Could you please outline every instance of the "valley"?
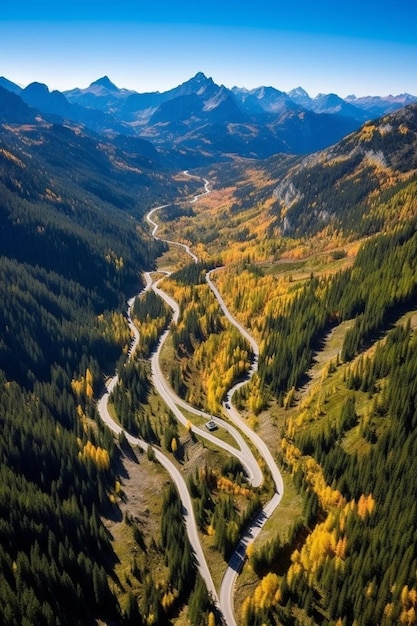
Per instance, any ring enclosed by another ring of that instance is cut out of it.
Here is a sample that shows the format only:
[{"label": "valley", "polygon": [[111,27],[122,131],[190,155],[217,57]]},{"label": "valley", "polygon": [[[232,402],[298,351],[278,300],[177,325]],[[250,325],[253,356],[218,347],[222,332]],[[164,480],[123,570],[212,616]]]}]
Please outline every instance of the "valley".
[{"label": "valley", "polygon": [[[92,132],[76,118],[63,120],[29,106],[13,91],[2,90],[0,141],[0,362],[0,473],[0,609],[6,626],[84,624],[205,626],[209,624],[326,626],[414,624],[417,607],[414,483],[416,448],[416,385],[417,231],[416,227],[417,105],[412,104],[363,123],[332,145],[308,154],[287,149],[262,160],[250,149],[225,152],[218,141],[203,154],[197,144],[178,141],[175,150],[135,135]],[[237,115],[231,96],[200,73],[173,94],[162,94],[153,124],[165,124],[168,113],[186,111],[176,101],[177,96],[210,117],[220,101]],[[257,99],[273,110],[282,93],[232,91],[247,113]],[[95,89],[115,92],[114,85],[102,81]],[[136,95],[122,92],[119,104]],[[194,93],[196,85],[212,107]],[[31,93],[49,97],[41,87]]]},{"label": "valley", "polygon": [[[259,534],[265,522],[272,514],[279,503],[283,492],[283,484],[281,475],[269,450],[260,437],[248,428],[235,409],[231,406],[234,393],[246,382],[235,384],[228,392],[223,407],[229,417],[261,453],[265,460],[267,469],[271,472],[275,486],[275,494],[245,529],[245,533],[231,557],[229,567],[226,569],[218,597],[199,539],[191,500],[185,482],[175,464],[171,461],[157,448],[153,448],[151,454],[167,471],[173,481],[180,496],[184,512],[184,519],[198,569],[221,620],[226,624],[233,625],[237,623],[234,615],[234,598],[233,594],[236,577],[242,568],[248,543]],[[256,487],[260,487],[264,479],[260,468],[248,446],[238,431],[225,420],[206,413],[199,408],[195,408],[177,396],[166,382],[160,367],[159,360],[168,331],[159,340],[158,348],[152,356],[152,379],[154,388],[176,419],[196,437],[205,439],[235,456],[243,467],[250,483]],[[103,421],[117,436],[123,431],[129,444],[149,453],[148,444],[120,427],[111,416],[107,407],[112,390],[119,383],[116,376],[106,384],[106,390],[98,404],[98,410]],[[234,447],[195,425],[184,415],[184,409],[190,414],[195,414],[206,419],[214,421],[216,426],[229,432],[239,447]],[[219,293],[207,274],[207,280],[226,316],[250,342],[254,353],[254,362],[248,373],[249,377],[257,371],[257,362],[260,349],[244,328],[233,319]],[[174,311],[172,323],[177,324],[180,313],[179,305],[157,286],[161,279],[154,283],[150,275],[146,274],[146,289],[151,289],[168,303]],[[139,333],[131,320],[130,322],[132,334],[134,338],[129,350],[129,355],[133,358],[139,342]],[[164,205],[150,211],[146,218],[152,228],[152,235],[157,238],[158,225],[152,218]],[[199,261],[189,247],[169,240],[170,245],[182,247],[195,263]],[[194,197],[191,203],[196,202],[206,194],[210,193],[209,181],[205,180],[205,192]],[[130,300],[129,307],[134,306]]]},{"label": "valley", "polygon": [[[321,416],[325,416],[327,412],[322,406],[323,402],[327,403],[329,401],[321,399],[329,397],[335,393],[334,382],[330,383],[334,386],[332,391],[325,390],[329,385],[325,382],[328,378],[332,380],[332,371],[336,372],[337,367],[336,364],[342,349],[346,334],[352,326],[352,321],[343,324],[335,332],[330,334],[321,358],[321,369],[318,375],[315,375],[311,383],[301,395],[296,394],[290,390],[283,402],[283,407],[276,409],[283,432],[289,433],[284,437],[283,442],[286,442],[286,436],[293,437],[294,428],[293,421],[295,418],[300,425],[300,420],[306,411],[304,407],[311,407],[316,401],[319,408],[315,408],[315,420]],[[275,482],[279,487],[277,492],[278,498],[273,497],[274,506],[267,505],[264,510],[255,520],[253,527],[247,528],[242,541],[237,546],[236,553],[230,557],[230,561],[231,565],[227,571],[224,579],[228,581],[226,588],[223,581],[220,593],[220,607],[226,606],[226,598],[230,596],[230,592],[235,586],[235,578],[238,573],[237,568],[240,570],[246,560],[242,556],[247,548],[249,555],[248,564],[245,568],[242,577],[244,587],[237,585],[238,592],[238,597],[241,593],[240,589],[246,587],[245,595],[246,601],[241,600],[238,604],[243,606],[241,615],[235,617],[229,609],[222,611],[225,618],[225,623],[240,623],[240,619],[250,620],[244,623],[252,623],[254,613],[247,601],[247,582],[251,577],[249,564],[253,558],[253,550],[252,543],[258,535],[260,530],[268,518],[273,514],[274,508],[281,499],[284,490],[281,475]],[[291,265],[292,276],[291,283],[295,282],[299,282],[303,283],[309,276],[308,266],[311,264],[317,272],[319,261],[327,273],[329,270],[329,262],[325,260],[318,261],[323,254],[320,250],[316,255],[309,253],[307,261],[298,261],[295,255],[293,262],[287,262],[286,266]],[[226,394],[223,403],[223,409],[231,419],[236,418],[240,426],[250,439],[257,437],[246,424],[243,424],[231,404],[231,394]],[[331,275],[343,268],[349,268],[352,264],[352,256],[346,252],[342,255],[337,255],[325,253],[335,266],[330,269]],[[322,506],[333,508],[333,506],[340,507],[343,501],[337,491],[333,494],[329,487],[325,487],[329,490],[326,496],[326,500],[327,504]],[[255,355],[255,366],[252,366],[252,372],[255,373],[257,369],[256,361],[259,359],[259,350],[256,343],[252,340],[245,330],[240,328],[252,344]],[[219,300],[224,312],[228,314],[226,307],[217,289],[213,284],[207,274],[207,279],[211,288],[214,288],[215,294]],[[271,454],[268,450],[264,455],[270,468],[275,466],[275,462],[272,458]],[[153,234],[155,235],[157,231],[157,224],[152,218]],[[176,400],[176,404],[187,409],[187,404],[182,401]],[[176,309],[175,323],[177,324],[180,313],[178,309]],[[188,244],[182,243],[182,245],[188,254],[190,253]],[[280,508],[273,518],[280,520]],[[198,263],[197,257],[191,252],[193,262]],[[261,411],[259,419],[267,419],[265,414]],[[297,265],[301,268],[300,276],[297,275]],[[265,540],[260,539],[260,546],[265,546]],[[287,506],[289,511],[293,505],[292,500]],[[174,413],[177,409],[175,403],[171,407]],[[256,421],[255,429],[258,430],[260,422]],[[204,205],[204,195],[200,196],[200,200]],[[153,361],[158,358],[158,353],[154,354]],[[187,422],[186,418],[182,417],[184,426]],[[288,267],[283,266],[284,272],[288,272]],[[303,622],[308,623],[308,618],[304,617]],[[284,456],[284,467],[288,467]],[[286,517],[286,509],[284,508],[283,516]],[[271,530],[269,530],[267,536],[271,537]],[[278,450],[274,449],[274,454],[278,454]],[[188,405],[188,410],[195,413]],[[172,306],[172,298],[168,299]],[[197,413],[201,414],[201,410],[197,409]],[[246,421],[250,415],[246,414]],[[242,275],[239,269],[240,280]],[[252,428],[255,423],[252,419]],[[266,266],[264,260],[262,267]],[[340,386],[340,373],[338,378]],[[237,389],[243,384],[239,383]],[[285,449],[285,454],[288,454],[287,449]],[[269,541],[275,542],[276,538]],[[162,207],[158,210],[162,210],[166,207]],[[262,547],[256,549],[262,551]],[[208,186],[206,180],[206,191]],[[350,257],[350,261],[345,257]],[[154,289],[160,293],[159,289]],[[211,416],[207,414],[207,419]],[[318,484],[314,489],[318,489]],[[239,567],[235,563],[240,563]],[[278,583],[274,581],[274,586]],[[171,236],[174,236],[174,230]],[[339,245],[334,246],[337,249]],[[355,245],[357,250],[357,242]],[[361,411],[365,411],[362,407]],[[328,342],[329,347],[326,347]],[[156,387],[158,390],[158,383]]]}]

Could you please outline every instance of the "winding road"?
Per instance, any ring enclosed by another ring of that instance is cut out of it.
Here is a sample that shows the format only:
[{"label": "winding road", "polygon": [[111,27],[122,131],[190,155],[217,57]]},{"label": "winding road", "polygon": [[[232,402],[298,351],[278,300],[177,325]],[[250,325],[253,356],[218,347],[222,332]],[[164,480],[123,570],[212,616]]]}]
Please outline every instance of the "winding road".
[{"label": "winding road", "polygon": [[[212,415],[194,407],[178,397],[163,375],[160,365],[160,355],[163,345],[169,334],[169,328],[162,335],[157,349],[151,357],[152,373],[154,386],[180,423],[187,427],[189,420],[184,416],[179,407],[208,420],[213,420],[217,426],[226,430],[233,436],[239,446],[238,450],[206,430],[193,425],[192,430],[194,434],[204,438],[237,457],[245,469],[253,486],[257,487],[262,484],[263,476],[258,463],[249,447],[239,431],[226,421]],[[179,315],[179,306],[175,301],[158,287],[158,282],[151,286],[157,294],[165,300],[174,311],[173,322],[177,322]]]},{"label": "winding road", "polygon": [[[198,532],[192,501],[186,482],[176,464],[157,448],[153,447],[155,458],[168,472],[177,488],[183,507],[183,513],[187,534],[194,552],[198,570],[204,581],[208,591],[216,605],[219,606],[219,601],[216,589],[199,539]],[[105,390],[97,403],[97,407],[102,420],[117,436],[123,431],[130,445],[137,446],[144,451],[148,450],[149,444],[140,438],[133,436],[116,422],[109,413],[108,406],[109,396],[119,380],[117,374],[107,382]],[[139,340],[139,333],[131,319],[130,311],[134,298],[129,301],[128,317],[129,325],[133,333],[133,338],[129,352],[130,357],[135,353]],[[152,281],[148,273],[146,280],[145,292],[150,286]]]},{"label": "winding road", "polygon": [[[243,326],[232,316],[211,277],[212,273],[222,268],[218,268],[206,274],[206,280],[226,317],[250,343],[254,356],[247,378],[233,386],[228,392],[222,406],[230,421],[209,414],[192,406],[177,396],[163,375],[160,365],[160,353],[169,334],[169,328],[164,332],[159,341],[158,346],[151,358],[152,376],[154,387],[179,421],[187,427],[190,420],[184,416],[181,409],[208,420],[214,420],[219,428],[227,430],[237,443],[237,448],[225,442],[205,429],[192,425],[193,433],[215,444],[238,458],[242,464],[252,485],[256,487],[262,484],[263,474],[250,448],[242,434],[255,446],[265,461],[274,482],[275,492],[272,498],[247,528],[230,560],[222,581],[218,595],[200,543],[190,494],[181,473],[175,464],[157,448],[153,447],[156,460],[168,471],[178,490],[184,509],[184,517],[188,536],[195,555],[198,569],[214,602],[222,615],[224,623],[228,626],[236,626],[233,604],[234,585],[245,560],[247,546],[257,536],[265,522],[279,504],[283,491],[282,477],[269,449],[262,439],[248,427],[232,403],[233,395],[238,388],[246,383],[258,369],[259,348],[256,342]],[[98,402],[98,409],[103,422],[117,435],[124,431],[128,442],[144,450],[148,450],[148,444],[140,438],[134,437],[113,420],[107,406],[110,393],[118,381],[117,373],[106,385],[106,390]],[[148,271],[144,275],[146,283],[144,291],[152,288],[156,294],[163,298],[173,310],[173,323],[178,320],[180,311],[178,303],[159,287],[160,280],[153,282],[151,275]],[[134,297],[128,303],[128,321],[132,332],[133,338],[129,351],[129,358],[134,354],[139,340],[139,333],[132,321],[130,312]],[[158,224],[153,219],[155,213],[169,205],[161,205],[151,210],[145,217],[152,228],[152,236],[157,239]],[[194,262],[198,262],[198,258],[187,245],[179,242],[161,239],[169,244],[182,247]],[[204,192],[194,197],[190,202],[195,202],[201,197],[211,192],[208,179],[204,179]]]}]

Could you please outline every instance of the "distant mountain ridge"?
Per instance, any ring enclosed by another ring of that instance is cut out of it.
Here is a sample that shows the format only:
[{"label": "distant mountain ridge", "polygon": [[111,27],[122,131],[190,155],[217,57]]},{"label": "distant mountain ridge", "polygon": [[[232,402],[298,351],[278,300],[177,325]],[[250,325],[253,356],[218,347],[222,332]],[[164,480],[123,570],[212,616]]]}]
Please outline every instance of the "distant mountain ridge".
[{"label": "distant mountain ridge", "polygon": [[374,117],[391,113],[403,107],[416,102],[417,100],[416,96],[406,93],[394,96],[390,95],[385,97],[375,96],[369,96],[357,98],[356,96],[352,95],[348,96],[345,101],[365,110]]},{"label": "distant mountain ridge", "polygon": [[251,90],[235,87],[229,89],[198,72],[195,76],[174,88],[164,92],[139,93],[118,87],[105,75],[84,89],[76,88],[65,92],[49,91],[48,87],[35,82],[22,89],[7,79],[0,77],[0,86],[21,97],[26,104],[52,116],[77,122],[98,133],[140,136],[150,141],[162,152],[172,154],[180,166],[195,166],[236,155],[253,158],[265,158],[280,152],[287,153],[304,154],[317,151],[335,143],[367,121],[417,101],[417,97],[407,94],[397,96],[357,98],[353,96],[343,99],[336,94],[320,94],[313,99],[301,86],[287,93],[271,87],[262,86]]},{"label": "distant mountain ridge", "polygon": [[[163,102],[177,97],[197,93],[198,96],[212,94],[220,88],[232,93],[240,104],[246,104],[246,110],[253,112],[257,108],[255,101],[263,111],[275,112],[284,103],[292,102],[309,110],[317,112],[332,113],[336,104],[343,110],[345,115],[363,120],[363,111],[372,111],[372,115],[380,115],[392,112],[401,107],[417,101],[417,97],[407,93],[398,95],[358,97],[351,95],[344,99],[333,93],[327,94],[320,94],[313,98],[301,87],[296,88],[288,92],[281,91],[271,86],[261,86],[250,90],[243,88],[235,87],[228,89],[222,85],[218,86],[211,77],[207,78],[203,72],[198,72],[197,74],[177,87],[165,92],[140,93],[119,88],[106,76],[93,82],[88,88],[65,91],[64,94],[70,101],[75,102],[87,93],[94,93],[97,85],[104,86],[119,98],[126,100],[132,96],[140,96],[134,99],[141,111],[140,101],[142,96],[148,107],[151,97],[153,97],[154,106],[158,106]],[[253,102],[253,108],[247,105]],[[343,104],[349,106],[343,109]]]}]

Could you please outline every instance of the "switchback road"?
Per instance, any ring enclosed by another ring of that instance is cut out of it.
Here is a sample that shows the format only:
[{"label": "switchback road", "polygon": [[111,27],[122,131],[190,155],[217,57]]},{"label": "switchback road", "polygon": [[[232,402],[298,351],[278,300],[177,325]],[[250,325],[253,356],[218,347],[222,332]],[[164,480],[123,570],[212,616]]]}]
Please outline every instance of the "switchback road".
[{"label": "switchback road", "polygon": [[[228,391],[223,403],[224,411],[233,425],[217,416],[213,416],[187,403],[177,396],[164,377],[160,365],[160,353],[170,331],[167,329],[160,338],[157,349],[151,357],[152,375],[154,387],[180,422],[188,427],[189,422],[180,409],[208,420],[214,420],[218,427],[226,429],[236,441],[238,448],[234,447],[204,429],[192,425],[193,432],[238,458],[244,467],[253,486],[261,486],[263,479],[262,472],[250,448],[242,434],[255,446],[265,461],[274,482],[275,492],[272,498],[246,529],[230,560],[221,584],[220,594],[218,595],[200,542],[190,494],[183,477],[176,464],[158,448],[153,448],[156,460],[167,470],[176,486],[182,502],[187,533],[194,552],[198,569],[227,626],[236,626],[233,597],[235,582],[245,561],[247,545],[257,536],[265,522],[279,504],[283,491],[282,477],[269,449],[263,440],[248,426],[232,403],[234,393],[242,385],[257,371],[259,354],[259,349],[255,340],[247,331],[230,313],[220,293],[212,280],[210,271],[205,277],[226,317],[250,343],[254,357],[247,379],[236,384]],[[103,422],[118,436],[123,430],[130,445],[136,445],[145,452],[149,445],[141,439],[133,436],[116,423],[108,411],[108,398],[118,381],[117,373],[106,385],[106,389],[98,402],[98,409]],[[173,311],[173,323],[177,322],[179,315],[179,304],[159,287],[159,281],[153,282],[150,272],[145,274],[146,285],[144,290],[152,289],[169,304]],[[129,351],[129,358],[133,355],[138,344],[139,333],[132,321],[130,313],[134,298],[129,301],[128,320],[133,339]],[[169,205],[161,205],[151,210],[145,217],[152,228],[152,235],[157,239],[158,224],[153,219],[156,212]],[[194,261],[198,263],[198,258],[187,245],[176,241],[162,240],[171,245],[182,247]],[[192,203],[210,192],[209,180],[204,179],[204,192],[193,198]]]},{"label": "switchback road", "polygon": [[[204,581],[208,591],[216,605],[219,605],[218,595],[199,539],[197,526],[190,494],[186,483],[176,464],[157,448],[153,446],[153,450],[156,460],[166,469],[177,488],[183,507],[183,512],[187,534],[194,552],[198,570]],[[111,392],[117,384],[118,380],[117,374],[107,382],[105,390],[98,402],[97,407],[102,420],[117,436],[123,431],[130,445],[138,446],[143,451],[148,451],[148,444],[140,438],[133,436],[116,422],[109,413],[108,406],[109,397]],[[133,333],[133,340],[128,355],[133,356],[139,340],[139,334],[131,320],[130,313],[131,304],[129,307],[129,325]],[[150,278],[148,275],[146,289],[150,286]]]},{"label": "switchback road", "polygon": [[[248,426],[232,403],[233,394],[258,370],[259,348],[255,340],[247,331],[230,313],[220,293],[210,277],[213,271],[206,274],[206,280],[226,317],[250,343],[254,356],[253,362],[248,373],[248,379],[239,382],[228,391],[223,403],[223,409],[230,419],[246,436],[258,450],[264,459],[272,477],[275,489],[274,495],[252,522],[246,530],[230,560],[222,581],[220,592],[219,604],[224,620],[228,626],[236,626],[233,597],[236,579],[244,563],[247,546],[259,533],[265,522],[269,518],[280,502],[283,492],[283,480],[277,465],[268,447],[262,439]],[[154,384],[172,410],[180,420],[185,419],[179,410],[179,406],[197,414],[210,416],[192,407],[177,397],[162,375],[159,362],[159,351],[169,331],[166,331],[165,335],[161,340],[159,348],[152,358],[152,367]],[[152,286],[155,292],[165,299],[174,311],[174,323],[179,317],[179,305],[165,293],[156,284]],[[152,235],[157,238],[158,225],[152,218],[161,207],[157,207],[147,214],[147,219],[153,228]],[[190,249],[188,245],[173,241],[163,240],[170,244],[182,247],[190,256],[194,262],[198,262],[198,258]],[[200,197],[210,192],[209,183],[205,178],[205,192],[194,198],[193,203]],[[255,484],[253,478],[252,474],[252,484]]]}]

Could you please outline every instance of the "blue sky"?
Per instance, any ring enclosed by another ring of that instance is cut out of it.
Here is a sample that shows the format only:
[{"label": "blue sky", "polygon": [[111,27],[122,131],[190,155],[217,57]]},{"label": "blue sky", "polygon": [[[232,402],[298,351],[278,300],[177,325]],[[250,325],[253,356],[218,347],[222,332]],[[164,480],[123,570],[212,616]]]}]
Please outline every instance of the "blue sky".
[{"label": "blue sky", "polygon": [[86,86],[106,74],[116,85],[139,91],[163,91],[175,86],[201,71],[219,84],[251,88],[261,85],[271,85],[286,92],[300,85],[311,94],[335,92],[341,95],[383,95],[407,92],[417,95],[417,3],[413,0],[395,0],[389,7],[381,1],[369,0],[315,0],[253,0],[214,0],[204,3],[188,0],[71,0],[10,0],[0,10],[0,75],[22,85],[35,81],[44,82],[52,89],[62,90]]}]

